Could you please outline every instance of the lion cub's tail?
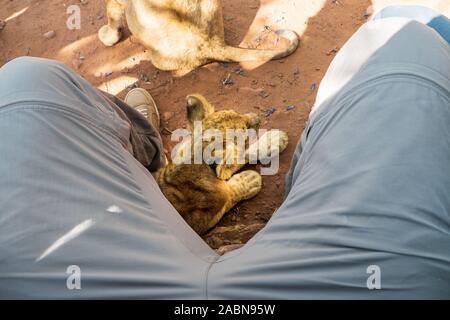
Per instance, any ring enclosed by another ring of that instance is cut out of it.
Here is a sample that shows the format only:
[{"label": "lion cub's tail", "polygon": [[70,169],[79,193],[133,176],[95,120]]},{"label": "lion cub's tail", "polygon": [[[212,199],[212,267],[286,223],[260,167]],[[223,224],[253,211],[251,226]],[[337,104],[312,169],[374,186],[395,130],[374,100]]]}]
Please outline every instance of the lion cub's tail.
[{"label": "lion cub's tail", "polygon": [[272,60],[281,59],[290,55],[296,50],[299,45],[299,40],[298,36],[294,31],[288,30],[279,30],[275,32],[278,35],[289,40],[289,44],[287,48],[283,49],[275,50],[249,49],[229,46],[214,48],[211,59],[216,61],[231,62],[265,61]]}]

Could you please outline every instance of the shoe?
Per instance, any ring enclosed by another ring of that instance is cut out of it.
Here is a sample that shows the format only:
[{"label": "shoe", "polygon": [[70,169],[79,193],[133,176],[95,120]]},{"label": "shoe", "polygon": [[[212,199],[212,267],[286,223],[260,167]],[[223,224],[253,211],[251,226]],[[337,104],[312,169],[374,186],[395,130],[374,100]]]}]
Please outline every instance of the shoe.
[{"label": "shoe", "polygon": [[135,88],[128,92],[125,98],[124,102],[130,106],[144,116],[154,127],[159,133],[160,129],[160,115],[157,107],[155,102],[153,98],[145,89],[139,88]]},{"label": "shoe", "polygon": [[[144,116],[151,125],[155,128],[158,133],[160,132],[160,115],[158,109],[154,100],[150,94],[144,89],[140,88],[136,88],[129,91],[124,100],[124,102]],[[161,167],[164,167],[168,164],[168,160],[164,152],[161,151]]]}]

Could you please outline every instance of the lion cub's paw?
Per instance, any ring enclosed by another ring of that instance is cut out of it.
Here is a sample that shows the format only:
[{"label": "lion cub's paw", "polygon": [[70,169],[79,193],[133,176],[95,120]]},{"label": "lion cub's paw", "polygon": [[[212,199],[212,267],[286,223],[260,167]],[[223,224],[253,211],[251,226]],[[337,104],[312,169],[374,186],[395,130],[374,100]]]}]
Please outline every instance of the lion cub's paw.
[{"label": "lion cub's paw", "polygon": [[249,157],[255,159],[257,158],[261,161],[266,161],[272,158],[277,156],[281,153],[287,148],[289,141],[287,133],[283,131],[275,130],[269,130],[260,137],[257,142],[251,145],[248,150]]},{"label": "lion cub's paw", "polygon": [[108,25],[103,25],[105,26],[101,27],[98,33],[98,36],[101,42],[106,46],[112,46],[117,43],[120,39],[121,38],[121,34],[119,30],[110,28]]},{"label": "lion cub's paw", "polygon": [[236,202],[249,199],[257,195],[260,191],[262,187],[262,180],[261,176],[258,172],[251,170],[247,170],[233,176],[231,178],[227,183],[233,191],[237,199],[235,199]]},{"label": "lion cub's paw", "polygon": [[279,151],[280,153],[284,151],[287,148],[289,140],[287,133],[283,131],[279,131]]}]

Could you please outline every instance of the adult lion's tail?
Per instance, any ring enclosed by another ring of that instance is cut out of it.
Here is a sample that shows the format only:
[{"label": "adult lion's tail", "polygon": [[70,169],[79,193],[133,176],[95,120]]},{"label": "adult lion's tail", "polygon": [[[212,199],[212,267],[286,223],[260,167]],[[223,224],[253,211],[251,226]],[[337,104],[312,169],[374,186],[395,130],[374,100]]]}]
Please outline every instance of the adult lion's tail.
[{"label": "adult lion's tail", "polygon": [[294,52],[299,45],[299,39],[297,35],[294,31],[288,30],[279,30],[275,32],[278,35],[289,40],[289,45],[284,49],[274,50],[252,49],[241,48],[229,46],[214,48],[210,59],[217,61],[230,62],[266,61],[271,60],[281,59],[288,56]]}]

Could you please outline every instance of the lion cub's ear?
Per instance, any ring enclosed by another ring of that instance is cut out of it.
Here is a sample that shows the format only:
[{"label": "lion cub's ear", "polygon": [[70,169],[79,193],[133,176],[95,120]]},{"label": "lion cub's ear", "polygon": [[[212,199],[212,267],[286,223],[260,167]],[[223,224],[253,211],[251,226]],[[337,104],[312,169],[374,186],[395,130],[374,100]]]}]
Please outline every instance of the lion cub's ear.
[{"label": "lion cub's ear", "polygon": [[201,94],[197,94],[187,96],[187,108],[188,128],[192,131],[194,127],[194,121],[202,121],[206,117],[214,112],[214,108]]}]

